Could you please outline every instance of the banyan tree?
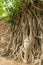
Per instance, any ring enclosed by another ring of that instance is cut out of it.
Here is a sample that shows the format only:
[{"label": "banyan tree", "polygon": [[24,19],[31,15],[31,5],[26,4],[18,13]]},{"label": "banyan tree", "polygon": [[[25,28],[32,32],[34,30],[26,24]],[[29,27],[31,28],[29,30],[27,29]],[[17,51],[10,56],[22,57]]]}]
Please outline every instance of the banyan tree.
[{"label": "banyan tree", "polygon": [[[4,20],[6,20],[5,24],[6,23],[6,21],[9,26],[9,29],[5,32],[7,33],[2,34],[4,35],[8,33],[9,33],[9,41],[5,48],[0,48],[0,56],[4,56],[13,58],[14,60],[18,59],[20,62],[21,60],[26,63],[28,62],[29,63],[34,63],[34,64],[38,62],[40,63],[43,58],[43,2],[39,0],[14,0],[16,1],[15,5],[16,4],[14,8],[12,5],[10,9],[9,7],[10,13],[9,15],[11,16],[4,17]],[[14,6],[14,1],[13,4]],[[7,4],[7,1],[6,2]]]}]

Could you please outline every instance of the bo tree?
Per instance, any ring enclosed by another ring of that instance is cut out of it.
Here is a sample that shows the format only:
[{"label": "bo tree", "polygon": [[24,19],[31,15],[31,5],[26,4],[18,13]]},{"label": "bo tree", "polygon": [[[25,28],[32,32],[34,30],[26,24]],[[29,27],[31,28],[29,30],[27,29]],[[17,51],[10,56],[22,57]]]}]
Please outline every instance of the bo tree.
[{"label": "bo tree", "polygon": [[1,4],[0,9],[0,15],[1,13],[0,18],[4,17],[4,18],[6,22],[7,24],[8,22],[10,29],[6,32],[10,31],[10,41],[8,45],[3,49],[0,49],[0,55],[3,56],[13,57],[15,59],[23,60],[25,62],[34,62],[35,60],[36,58],[36,60],[42,58],[43,60],[43,4],[42,0],[5,0],[7,1],[3,0],[0,0],[0,6]]}]

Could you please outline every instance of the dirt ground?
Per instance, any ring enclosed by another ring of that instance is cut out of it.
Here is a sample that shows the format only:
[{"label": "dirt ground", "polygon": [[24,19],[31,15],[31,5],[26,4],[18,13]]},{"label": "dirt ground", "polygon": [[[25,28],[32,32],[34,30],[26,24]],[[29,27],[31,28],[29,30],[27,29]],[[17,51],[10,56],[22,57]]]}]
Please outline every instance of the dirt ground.
[{"label": "dirt ground", "polygon": [[22,62],[16,61],[15,61],[12,59],[11,59],[0,57],[0,65],[33,65],[31,64],[26,64]]}]

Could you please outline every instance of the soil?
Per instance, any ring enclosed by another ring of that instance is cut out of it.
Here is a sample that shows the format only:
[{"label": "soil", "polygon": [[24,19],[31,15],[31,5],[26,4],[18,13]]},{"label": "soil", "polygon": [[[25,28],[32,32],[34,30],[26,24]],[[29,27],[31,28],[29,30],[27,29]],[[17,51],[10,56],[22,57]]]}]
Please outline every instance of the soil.
[{"label": "soil", "polygon": [[32,65],[30,64],[26,64],[22,62],[14,61],[13,59],[9,59],[1,57],[0,58],[0,65]]}]

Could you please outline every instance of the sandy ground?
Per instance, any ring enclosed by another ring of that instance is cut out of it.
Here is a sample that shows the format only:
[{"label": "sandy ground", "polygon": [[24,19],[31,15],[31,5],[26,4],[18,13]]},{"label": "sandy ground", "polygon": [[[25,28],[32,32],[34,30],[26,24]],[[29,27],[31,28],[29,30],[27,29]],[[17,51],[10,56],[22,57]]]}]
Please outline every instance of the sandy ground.
[{"label": "sandy ground", "polygon": [[22,62],[16,61],[12,60],[14,59],[9,59],[1,57],[0,58],[0,65],[33,65],[31,64],[27,64]]}]

